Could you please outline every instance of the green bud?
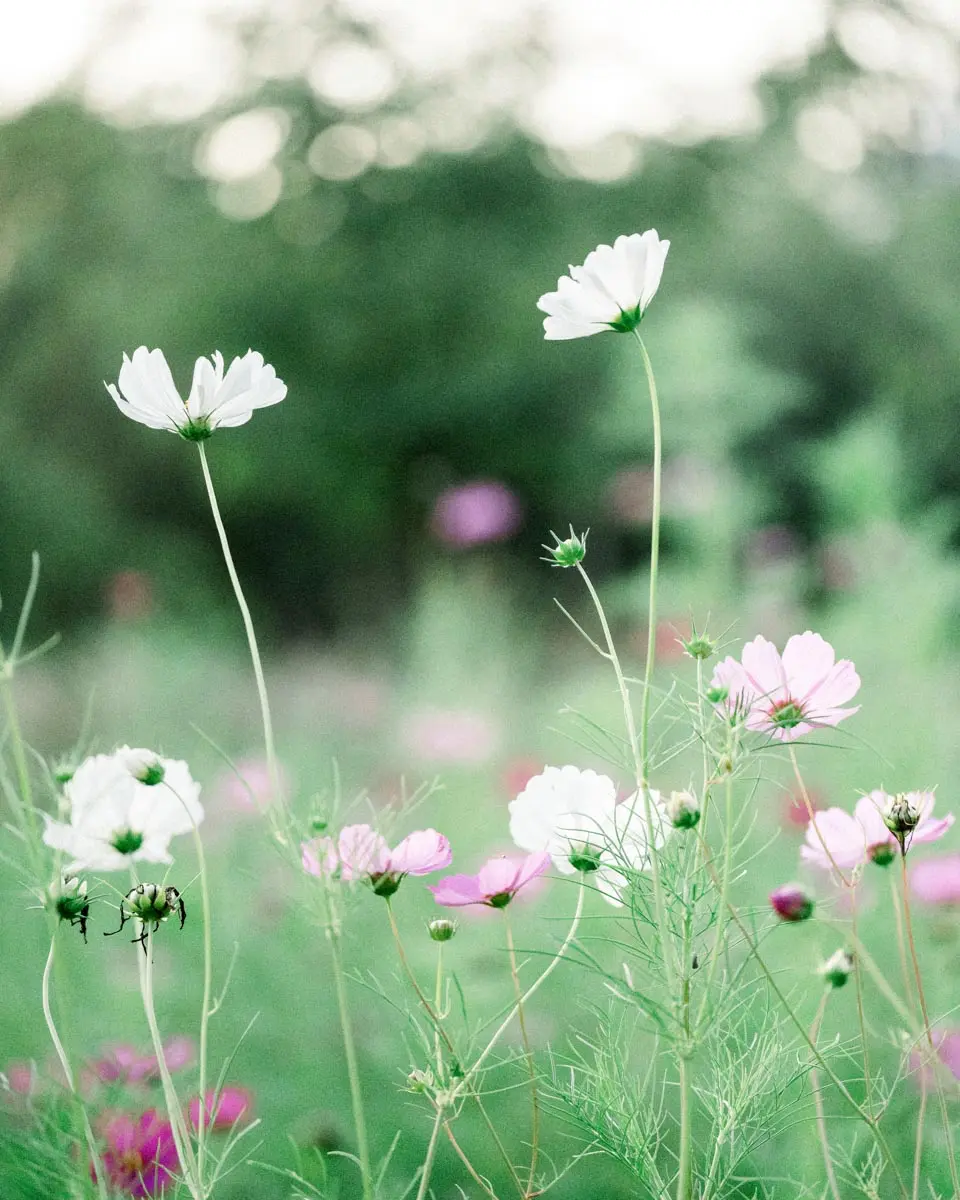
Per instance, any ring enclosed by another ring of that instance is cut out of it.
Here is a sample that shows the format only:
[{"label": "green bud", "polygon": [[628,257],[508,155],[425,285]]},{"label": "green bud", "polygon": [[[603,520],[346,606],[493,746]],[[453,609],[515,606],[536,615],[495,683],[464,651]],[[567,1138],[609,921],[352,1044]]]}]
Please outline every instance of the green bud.
[{"label": "green bud", "polygon": [[867,855],[871,862],[881,867],[886,867],[890,865],[896,857],[896,852],[894,847],[889,843],[881,843],[867,848]]},{"label": "green bud", "polygon": [[434,941],[440,943],[446,942],[452,939],[456,933],[458,928],[457,922],[446,918],[439,918],[429,922],[427,927],[430,938]]},{"label": "green bud", "polygon": [[587,845],[571,852],[568,860],[575,870],[585,874],[598,870],[601,864],[600,859],[600,851]]},{"label": "green bud", "polygon": [[429,1067],[424,1070],[415,1069],[410,1072],[407,1077],[407,1089],[413,1093],[422,1094],[434,1088],[436,1081],[432,1070]]},{"label": "green bud", "polygon": [[903,839],[916,828],[919,823],[921,816],[920,810],[910,802],[906,794],[897,792],[886,804],[881,815],[886,826],[903,845]]},{"label": "green bud", "polygon": [[572,524],[570,530],[570,537],[562,540],[551,530],[551,534],[556,540],[557,544],[552,547],[544,544],[543,548],[548,551],[549,557],[543,558],[553,566],[567,568],[575,566],[584,560],[585,554],[586,541],[589,530],[578,536],[574,534]]},{"label": "green bud", "polygon": [[709,703],[716,705],[721,703],[726,700],[729,694],[729,688],[720,686],[716,687],[711,686],[706,689],[704,694]]},{"label": "green bud", "polygon": [[711,657],[716,651],[716,643],[701,635],[695,635],[688,640],[681,642],[686,653],[694,659],[705,660]]},{"label": "green bud", "polygon": [[698,824],[701,814],[699,803],[696,797],[690,791],[672,791],[665,807],[667,817],[673,827],[679,829],[692,829]]}]

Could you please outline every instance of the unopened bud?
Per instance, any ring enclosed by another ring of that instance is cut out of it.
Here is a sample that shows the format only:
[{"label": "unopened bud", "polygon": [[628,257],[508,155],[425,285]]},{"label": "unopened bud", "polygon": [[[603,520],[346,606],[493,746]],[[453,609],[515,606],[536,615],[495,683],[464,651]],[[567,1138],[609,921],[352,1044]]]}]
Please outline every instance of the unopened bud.
[{"label": "unopened bud", "polygon": [[722,686],[710,686],[705,691],[705,698],[713,705],[719,704],[726,700],[729,695],[729,688]]},{"label": "unopened bud", "polygon": [[407,1077],[407,1087],[409,1091],[421,1094],[431,1089],[435,1086],[435,1078],[432,1071],[429,1067],[424,1070],[415,1069],[410,1072]]},{"label": "unopened bud", "polygon": [[695,659],[705,660],[711,657],[716,651],[716,644],[705,636],[696,634],[688,640],[680,640],[686,654]]},{"label": "unopened bud", "polygon": [[769,901],[774,911],[784,922],[799,922],[807,920],[812,916],[814,909],[814,900],[802,885],[795,883],[789,883],[779,887],[769,894]]},{"label": "unopened bud", "polygon": [[906,794],[898,793],[889,799],[881,813],[884,822],[887,827],[902,844],[905,836],[913,831],[919,823],[921,816],[920,809],[914,805]]},{"label": "unopened bud", "polygon": [[47,894],[47,904],[61,921],[66,921],[72,926],[79,926],[81,934],[86,942],[87,926],[90,909],[90,902],[88,898],[86,881],[70,876],[64,875],[60,886],[50,888]]},{"label": "unopened bud", "polygon": [[427,927],[430,938],[434,941],[439,943],[446,942],[453,938],[457,931],[458,927],[457,922],[449,919],[441,918],[430,921]]},{"label": "unopened bud", "polygon": [[154,786],[163,781],[165,774],[165,770],[158,756],[151,751],[144,749],[132,749],[126,748],[118,752],[121,760],[127,771],[139,782],[148,786]]},{"label": "unopened bud", "polygon": [[543,559],[553,566],[567,568],[575,566],[584,560],[586,542],[588,530],[578,537],[570,526],[570,538],[561,539],[551,531],[551,535],[555,538],[557,544],[552,547],[544,544],[543,548],[548,551],[548,557]]},{"label": "unopened bud", "polygon": [[854,968],[854,962],[852,954],[844,949],[839,949],[818,968],[818,972],[823,978],[827,984],[834,988],[838,988],[845,985]]},{"label": "unopened bud", "polygon": [[668,820],[673,827],[679,829],[690,829],[696,826],[700,820],[701,812],[699,803],[696,797],[689,791],[672,791],[665,805],[665,809]]},{"label": "unopened bud", "polygon": [[51,768],[54,780],[60,785],[64,785],[72,779],[76,770],[76,763],[71,759],[60,759],[55,762]]}]

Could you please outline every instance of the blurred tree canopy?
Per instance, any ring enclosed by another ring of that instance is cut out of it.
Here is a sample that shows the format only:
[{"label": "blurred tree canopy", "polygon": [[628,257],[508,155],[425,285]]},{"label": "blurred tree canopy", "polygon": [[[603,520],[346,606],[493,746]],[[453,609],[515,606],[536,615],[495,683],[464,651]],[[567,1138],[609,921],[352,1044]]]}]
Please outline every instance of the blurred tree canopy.
[{"label": "blurred tree canopy", "polygon": [[[174,615],[209,602],[224,586],[193,447],[120,418],[100,381],[116,381],[122,354],[142,344],[162,347],[183,390],[197,355],[259,349],[290,387],[288,400],[208,445],[228,529],[257,605],[284,632],[330,631],[380,618],[402,599],[429,544],[429,507],[445,485],[476,478],[501,479],[521,496],[527,520],[508,553],[533,563],[549,528],[593,526],[599,543],[615,523],[607,498],[612,475],[650,453],[646,398],[627,340],[604,336],[560,346],[543,342],[535,303],[565,269],[601,241],[653,226],[673,241],[663,285],[643,328],[661,380],[670,457],[686,451],[734,464],[754,493],[756,520],[792,526],[807,544],[869,510],[872,479],[880,512],[946,505],[955,531],[954,499],[960,489],[960,332],[957,161],[877,144],[857,172],[830,172],[798,156],[795,117],[814,91],[858,78],[859,70],[831,43],[804,76],[765,83],[766,125],[758,134],[689,146],[646,144],[638,170],[609,184],[566,177],[535,143],[505,125],[470,153],[428,152],[404,167],[371,166],[351,179],[321,178],[306,165],[316,136],[341,118],[299,82],[270,83],[234,111],[266,104],[289,114],[290,131],[275,160],[283,181],[278,202],[253,220],[227,219],[211,201],[214,185],[195,167],[198,146],[226,112],[178,126],[116,129],[66,101],[38,107],[0,127],[0,577],[8,606],[18,594],[34,547],[44,559],[43,616],[63,628],[97,615],[111,575],[133,569],[162,580],[162,603]],[[829,451],[851,426],[879,429],[899,461],[865,451],[868,468],[851,468],[864,495],[855,515],[823,485],[823,461],[842,476],[846,459]],[[633,566],[643,546],[623,541],[606,568]]]}]

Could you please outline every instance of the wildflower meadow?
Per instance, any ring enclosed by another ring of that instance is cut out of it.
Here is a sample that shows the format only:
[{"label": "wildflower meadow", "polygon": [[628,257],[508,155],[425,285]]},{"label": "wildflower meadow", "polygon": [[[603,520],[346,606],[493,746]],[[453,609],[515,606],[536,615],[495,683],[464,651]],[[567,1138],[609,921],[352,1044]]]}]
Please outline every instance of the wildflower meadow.
[{"label": "wildflower meadow", "polygon": [[[604,335],[607,352],[629,356],[636,423],[650,434],[650,538],[642,585],[628,596],[643,633],[622,641],[590,562],[604,548],[577,520],[544,536],[539,565],[563,592],[550,614],[572,669],[555,664],[561,694],[501,701],[519,730],[543,720],[552,754],[519,756],[495,786],[480,766],[498,735],[468,704],[485,671],[482,636],[462,678],[462,707],[439,713],[402,700],[403,752],[390,771],[376,735],[376,684],[337,677],[330,688],[341,735],[323,735],[317,715],[274,695],[238,553],[218,501],[218,445],[301,400],[260,352],[198,357],[189,388],[180,389],[161,348],[123,350],[104,397],[161,449],[174,438],[202,481],[205,509],[248,658],[227,680],[204,657],[204,611],[186,640],[153,652],[132,684],[103,679],[118,695],[105,737],[77,706],[75,743],[50,754],[30,741],[32,679],[70,678],[69,648],[37,634],[31,612],[45,580],[37,557],[20,603],[4,587],[1,675],[5,1005],[0,1124],[0,1194],[6,1200],[326,1198],[632,1197],[658,1199],[959,1197],[960,1036],[955,994],[960,865],[948,846],[956,804],[952,779],[929,778],[910,733],[938,716],[874,668],[868,635],[798,627],[774,641],[745,614],[717,623],[728,604],[672,578],[670,605],[690,622],[663,630],[660,562],[664,455],[681,456],[684,445],[664,446],[654,299],[670,293],[671,244],[652,229],[596,246],[537,301],[547,342]],[[520,516],[510,492],[484,482],[443,496],[432,517],[440,540],[472,546],[509,536]],[[903,712],[904,743],[875,741],[869,711]],[[464,638],[486,615],[463,604]],[[244,756],[233,754],[237,727],[247,730]]]}]

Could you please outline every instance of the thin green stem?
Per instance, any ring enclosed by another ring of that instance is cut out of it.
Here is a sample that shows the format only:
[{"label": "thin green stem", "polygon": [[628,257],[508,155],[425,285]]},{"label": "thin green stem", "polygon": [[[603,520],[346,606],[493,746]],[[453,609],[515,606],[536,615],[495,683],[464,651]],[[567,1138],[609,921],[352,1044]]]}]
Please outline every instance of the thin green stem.
[{"label": "thin green stem", "polygon": [[[864,1078],[864,1105],[868,1113],[872,1113],[872,1088],[870,1062],[864,1011],[862,969],[858,958],[854,954],[854,978],[858,1020],[863,1058]],[[853,938],[858,941],[858,907],[856,882],[850,887],[851,919],[851,927]]]},{"label": "thin green stem", "polygon": [[954,1133],[947,1106],[942,1082],[938,1068],[938,1052],[933,1037],[912,926],[906,865],[906,856],[901,847],[900,857],[904,924],[912,964],[925,1035],[930,1052],[930,1057],[943,1125],[954,1197],[960,1197],[960,1183],[953,1140]]},{"label": "thin green stem", "polygon": [[328,932],[342,1038],[347,1067],[355,1132],[356,1137],[364,1200],[374,1200],[374,1191],[369,1145],[355,1045],[346,992],[340,945],[339,931],[328,926]]},{"label": "thin green stem", "polygon": [[837,863],[816,820],[816,815],[800,770],[794,745],[790,744],[789,749],[789,755],[804,805],[808,813],[808,817],[839,884],[845,887],[850,887],[851,883]]},{"label": "thin green stem", "polygon": [[453,1132],[448,1120],[444,1124],[444,1130],[454,1150],[475,1182],[491,1200],[499,1200],[497,1194],[483,1178],[479,1175],[466,1153],[460,1145]]},{"label": "thin green stem", "polygon": [[147,945],[142,955],[137,950],[141,997],[160,1076],[172,1134],[186,1185],[194,1200],[206,1200],[203,1183],[198,1173],[198,1166],[191,1140],[184,1121],[183,1110],[166,1062],[165,1054],[154,1005],[153,970],[152,946]]},{"label": "thin green stem", "polygon": [[[729,907],[729,894],[732,871],[732,847],[733,787],[732,778],[727,774],[724,781],[725,786],[724,841],[723,862],[721,870],[719,911],[722,915]],[[694,1027],[698,1035],[701,1029],[710,1003],[717,972],[726,942],[728,926],[721,918],[721,926],[713,946],[703,992]],[[711,855],[705,839],[702,843],[705,855]],[[708,867],[712,865],[712,857],[704,862]]]},{"label": "thin green stem", "polygon": [[511,974],[517,1002],[516,1008],[522,1043],[530,1077],[531,1115],[531,1157],[525,1194],[531,1196],[539,1155],[540,1115],[536,1068],[527,1030],[522,999],[522,990],[518,972],[515,946],[508,911],[505,907],[503,911]]},{"label": "thin green stem", "polygon": [[688,1055],[680,1052],[678,1059],[680,1098],[680,1139],[676,1194],[677,1200],[690,1200],[692,1193],[692,1132],[691,1111],[690,1064]]},{"label": "thin green stem", "polygon": [[648,633],[640,725],[640,755],[643,773],[643,784],[647,786],[649,778],[649,753],[648,738],[650,703],[656,646],[657,598],[661,513],[662,470],[662,435],[658,394],[653,368],[648,353],[638,330],[633,331],[640,349],[649,390],[654,440],[653,488],[651,524],[650,574],[648,611]]},{"label": "thin green stem", "polygon": [[[925,1117],[928,1094],[927,1081],[924,1068],[921,1068],[920,1077],[921,1098],[918,1112],[914,1151],[914,1162],[912,1200],[919,1200],[920,1189]],[[937,1070],[934,1065],[933,1070]]]},{"label": "thin green stem", "polygon": [[437,1104],[435,1118],[423,1164],[421,1168],[420,1181],[415,1200],[425,1200],[428,1192],[438,1138],[443,1122],[443,1116],[444,1110],[442,1106]]},{"label": "thin green stem", "polygon": [[[818,1136],[823,1156],[828,1186],[834,1200],[841,1200],[836,1177],[834,1172],[818,1072],[815,1067],[810,1070],[811,1084],[815,1108]],[[832,987],[825,988],[809,1033],[810,1040],[814,1047],[817,1043],[822,1022]]]},{"label": "thin green stem", "polygon": [[50,1001],[50,980],[55,960],[56,934],[51,937],[50,947],[42,977],[41,999],[44,1017],[50,1037],[69,1089],[80,1112],[85,1137],[97,1186],[98,1195],[103,1200],[108,1200],[108,1196],[103,1165],[85,1106],[77,1093],[74,1075],[65,1049],[58,1032],[52,1013]]},{"label": "thin green stem", "polygon": [[202,470],[211,509],[225,562],[243,622],[256,681],[261,713],[265,750],[274,806],[281,801],[280,778],[276,755],[271,714],[263,670],[253,622],[235,566],[219,508],[206,456],[204,442],[199,442],[198,447]]}]

